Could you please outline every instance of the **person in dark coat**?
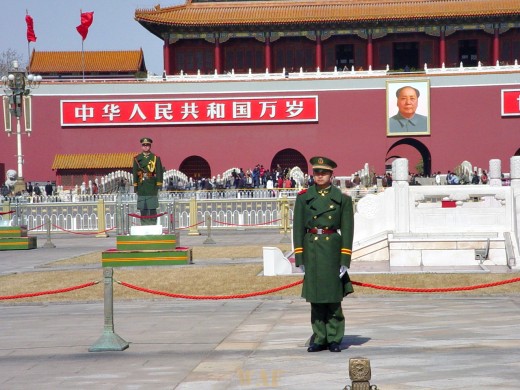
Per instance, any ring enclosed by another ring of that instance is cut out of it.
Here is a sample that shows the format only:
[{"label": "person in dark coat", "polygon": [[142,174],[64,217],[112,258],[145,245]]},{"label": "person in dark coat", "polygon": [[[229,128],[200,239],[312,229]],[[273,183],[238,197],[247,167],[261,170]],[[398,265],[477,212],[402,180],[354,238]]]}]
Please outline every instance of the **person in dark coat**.
[{"label": "person in dark coat", "polygon": [[45,192],[47,196],[51,196],[53,193],[53,186],[50,182],[47,182],[46,186],[45,184]]},{"label": "person in dark coat", "polygon": [[298,194],[295,203],[293,221],[293,236],[295,255],[295,265],[305,272],[301,296],[311,303],[311,320],[313,335],[307,352],[317,352],[328,348],[332,352],[341,352],[341,343],[344,335],[345,321],[341,305],[344,296],[354,291],[346,270],[350,267],[352,250],[354,223],[352,199],[331,183],[331,179],[336,163],[327,157],[314,157],[309,160],[313,167],[314,185]]},{"label": "person in dark coat", "polygon": [[[163,180],[163,167],[160,157],[154,154],[150,151],[152,142],[152,138],[143,138],[140,140],[142,147],[142,152],[134,157],[133,166],[133,185],[138,197],[137,200],[137,207],[140,211],[141,216],[145,217],[150,216],[157,215],[157,210],[159,206],[158,197],[158,191],[162,188]],[[141,218],[141,225],[155,225],[158,218]]]}]

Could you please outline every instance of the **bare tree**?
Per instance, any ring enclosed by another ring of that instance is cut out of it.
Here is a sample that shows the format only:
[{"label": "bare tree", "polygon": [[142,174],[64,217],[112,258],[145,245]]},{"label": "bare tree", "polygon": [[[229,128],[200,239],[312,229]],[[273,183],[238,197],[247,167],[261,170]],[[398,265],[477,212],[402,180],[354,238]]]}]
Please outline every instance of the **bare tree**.
[{"label": "bare tree", "polygon": [[19,64],[19,69],[25,69],[26,64],[22,55],[13,49],[7,49],[7,50],[0,52],[0,76],[8,74],[12,67],[12,61],[17,60]]}]

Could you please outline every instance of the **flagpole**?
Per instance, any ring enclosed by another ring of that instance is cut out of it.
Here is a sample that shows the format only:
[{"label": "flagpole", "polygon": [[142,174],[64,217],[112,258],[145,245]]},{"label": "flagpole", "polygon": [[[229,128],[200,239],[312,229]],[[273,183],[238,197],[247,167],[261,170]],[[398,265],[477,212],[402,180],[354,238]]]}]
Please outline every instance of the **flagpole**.
[{"label": "flagpole", "polygon": [[30,48],[30,42],[29,40],[27,44],[28,56],[28,73],[31,74],[31,69],[30,71],[31,65]]},{"label": "flagpole", "polygon": [[85,82],[85,70],[86,66],[85,64],[84,41],[87,36],[89,28],[93,21],[93,16],[94,12],[89,12],[83,13],[82,9],[80,9],[80,25],[76,27],[77,31],[81,35],[82,39],[82,47],[81,54],[82,68],[83,82]]},{"label": "flagpole", "polygon": [[[29,39],[27,43],[28,59],[28,64],[27,69],[28,67],[28,71],[29,75],[31,73],[30,70],[30,64],[31,60],[30,55],[30,43]],[[26,16],[30,14],[28,14],[28,9],[26,9]]]},{"label": "flagpole", "polygon": [[84,50],[84,42],[82,39],[82,72],[83,82],[85,82],[85,67]]},{"label": "flagpole", "polygon": [[[85,82],[85,68],[84,51],[84,40],[82,36],[82,74],[83,82]],[[80,9],[80,21],[81,19],[82,13],[82,9]]]}]

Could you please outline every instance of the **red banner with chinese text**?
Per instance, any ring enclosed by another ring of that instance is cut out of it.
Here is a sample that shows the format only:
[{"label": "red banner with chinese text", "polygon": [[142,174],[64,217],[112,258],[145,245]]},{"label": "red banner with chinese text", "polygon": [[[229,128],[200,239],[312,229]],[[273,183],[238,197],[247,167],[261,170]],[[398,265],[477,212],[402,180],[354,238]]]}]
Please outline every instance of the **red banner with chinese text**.
[{"label": "red banner with chinese text", "polygon": [[502,90],[501,115],[504,116],[520,116],[520,90]]},{"label": "red banner with chinese text", "polygon": [[265,97],[201,99],[130,99],[108,100],[61,100],[61,126],[104,126],[153,125],[177,125],[241,123],[312,122],[318,120],[318,96],[301,96],[277,97]]}]

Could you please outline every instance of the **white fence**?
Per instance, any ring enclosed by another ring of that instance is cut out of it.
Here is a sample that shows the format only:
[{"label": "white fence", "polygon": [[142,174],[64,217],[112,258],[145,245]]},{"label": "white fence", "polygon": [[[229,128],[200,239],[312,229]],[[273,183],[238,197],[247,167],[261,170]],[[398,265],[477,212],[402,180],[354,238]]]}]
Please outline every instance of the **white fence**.
[{"label": "white fence", "polygon": [[496,160],[490,160],[491,182],[495,181],[497,185],[460,185],[410,186],[408,182],[408,167],[406,159],[396,159],[393,166],[394,176],[393,186],[380,194],[370,194],[359,200],[356,208],[354,238],[354,249],[360,249],[391,236],[400,238],[401,249],[411,249],[417,240],[429,241],[429,244],[422,244],[423,248],[430,244],[430,249],[436,245],[435,241],[469,242],[471,237],[493,237],[500,241],[509,253],[503,253],[502,259],[516,259],[516,263],[520,265],[520,157],[516,156],[511,159],[511,186],[502,186]]},{"label": "white fence", "polygon": [[318,69],[314,72],[305,72],[301,69],[295,72],[287,72],[285,68],[280,72],[271,73],[267,71],[264,73],[253,73],[250,69],[248,73],[236,73],[233,71],[222,74],[218,74],[216,71],[212,74],[203,74],[199,71],[193,74],[189,74],[182,72],[178,75],[163,75],[161,76],[149,75],[146,80],[150,82],[194,82],[223,81],[234,81],[283,80],[288,78],[293,79],[310,79],[351,78],[382,77],[393,75],[405,76],[415,73],[422,73],[430,75],[459,74],[462,72],[510,72],[520,70],[518,63],[515,59],[515,63],[511,65],[498,63],[491,66],[484,66],[480,63],[474,67],[464,67],[462,63],[457,67],[452,67],[448,68],[443,65],[441,68],[428,68],[426,63],[423,68],[413,72],[398,72],[390,70],[389,66],[384,70],[373,70],[370,68],[366,70],[357,70],[353,68],[344,70],[335,68],[334,70],[325,72]]}]

